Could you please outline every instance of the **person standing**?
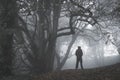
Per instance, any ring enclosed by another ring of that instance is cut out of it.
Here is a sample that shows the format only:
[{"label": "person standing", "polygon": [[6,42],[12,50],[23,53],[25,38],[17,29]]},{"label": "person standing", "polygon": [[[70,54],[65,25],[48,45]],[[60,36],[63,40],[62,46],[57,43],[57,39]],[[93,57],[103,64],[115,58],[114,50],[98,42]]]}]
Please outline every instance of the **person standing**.
[{"label": "person standing", "polygon": [[80,62],[81,69],[83,69],[83,63],[82,65],[83,61],[82,60],[83,52],[80,46],[78,46],[78,48],[75,53],[76,57],[76,67],[75,67],[77,70]]}]

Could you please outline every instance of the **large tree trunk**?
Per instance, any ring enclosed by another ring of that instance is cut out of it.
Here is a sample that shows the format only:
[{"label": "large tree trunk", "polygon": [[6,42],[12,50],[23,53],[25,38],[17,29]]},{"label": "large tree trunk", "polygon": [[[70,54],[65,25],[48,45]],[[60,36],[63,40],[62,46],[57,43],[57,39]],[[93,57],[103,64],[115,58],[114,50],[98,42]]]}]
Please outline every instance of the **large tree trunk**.
[{"label": "large tree trunk", "polygon": [[2,10],[0,11],[2,11],[1,18],[1,23],[0,27],[1,26],[0,30],[1,28],[0,44],[1,50],[2,54],[1,52],[2,57],[2,61],[0,63],[0,71],[1,71],[3,75],[11,75],[12,73],[12,67],[13,51],[12,47],[13,43],[13,29],[16,25],[17,21],[16,23],[17,19],[16,21],[17,16],[16,5],[16,0],[0,0],[0,5],[2,6]]},{"label": "large tree trunk", "polygon": [[[52,7],[49,2],[51,2],[48,0],[49,1],[47,2],[46,0],[45,1],[41,0],[43,1],[40,0],[39,3],[40,3],[39,5],[43,4],[43,5],[45,9],[44,11],[43,7],[40,6],[38,11],[39,21],[37,36],[39,36],[38,40],[39,38],[39,46],[37,46],[38,44],[35,44],[33,41],[34,46],[32,47],[31,48],[35,57],[30,61],[30,58],[29,60],[31,63],[32,61],[33,69],[32,67],[32,72],[39,74],[37,73],[43,73],[48,72],[53,70],[54,60],[55,55],[54,50],[55,52],[56,37],[57,35],[58,21],[60,13],[60,5],[59,0],[57,0],[51,1]],[[36,50],[33,49],[36,48]]]},{"label": "large tree trunk", "polygon": [[47,66],[46,70],[48,71],[52,71],[53,69],[54,61],[55,55],[55,51],[56,39],[58,26],[58,22],[60,14],[60,9],[61,5],[60,4],[60,0],[54,0],[53,3],[53,29],[51,33],[50,38],[48,49],[46,57],[46,62],[47,60],[46,64],[47,62],[46,68]]}]

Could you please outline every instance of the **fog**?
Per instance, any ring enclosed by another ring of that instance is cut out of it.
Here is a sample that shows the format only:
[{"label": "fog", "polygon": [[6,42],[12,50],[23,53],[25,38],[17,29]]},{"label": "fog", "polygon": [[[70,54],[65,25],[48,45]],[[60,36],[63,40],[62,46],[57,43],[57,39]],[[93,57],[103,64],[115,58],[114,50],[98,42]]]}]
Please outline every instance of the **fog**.
[{"label": "fog", "polygon": [[[105,66],[114,64],[120,62],[120,56],[118,52],[119,49],[118,49],[120,45],[119,44],[120,40],[119,35],[120,30],[119,32],[118,26],[114,26],[110,25],[109,28],[103,29],[102,28],[100,29],[97,25],[93,26],[89,24],[86,25],[86,23],[77,21],[75,27],[79,29],[77,32],[77,29],[74,35],[66,36],[61,37],[57,39],[56,47],[56,51],[57,53],[60,57],[60,61],[62,61],[65,57],[66,52],[67,54],[68,47],[71,43],[72,40],[73,40],[72,46],[69,53],[68,58],[65,63],[65,64],[62,69],[75,69],[76,61],[76,59],[75,52],[78,46],[81,46],[84,55],[83,56],[83,64],[84,68],[88,69],[89,68],[93,68]],[[69,18],[65,17],[61,17],[59,20],[59,28],[65,27],[69,25]],[[102,25],[105,26],[104,23],[101,22]],[[109,20],[108,23],[106,20],[106,24],[109,24]],[[74,38],[76,39],[72,39],[73,38]]]},{"label": "fog", "polygon": [[[76,61],[76,59],[75,52],[78,46],[81,46],[84,55],[83,56],[83,65],[85,69],[100,67],[114,64],[120,62],[120,56],[118,52],[117,51],[117,47],[115,46],[111,43],[110,42],[107,44],[104,43],[104,40],[97,41],[89,40],[83,37],[79,36],[76,40],[72,47],[70,52],[69,55],[69,56],[65,64],[62,69],[75,69]],[[67,50],[68,46],[69,45],[71,36],[67,37],[63,37],[57,40],[57,46],[58,54],[60,55],[61,59],[63,58]],[[80,69],[80,66],[79,67]]]}]

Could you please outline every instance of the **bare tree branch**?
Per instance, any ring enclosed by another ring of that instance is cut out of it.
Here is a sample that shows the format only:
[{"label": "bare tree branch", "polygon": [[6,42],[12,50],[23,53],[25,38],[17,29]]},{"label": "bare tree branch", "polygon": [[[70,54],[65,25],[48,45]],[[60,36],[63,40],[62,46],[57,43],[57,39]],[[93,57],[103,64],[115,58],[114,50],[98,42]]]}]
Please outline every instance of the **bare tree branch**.
[{"label": "bare tree branch", "polygon": [[63,33],[59,33],[57,36],[57,37],[66,36],[73,34],[72,32],[65,32]]}]

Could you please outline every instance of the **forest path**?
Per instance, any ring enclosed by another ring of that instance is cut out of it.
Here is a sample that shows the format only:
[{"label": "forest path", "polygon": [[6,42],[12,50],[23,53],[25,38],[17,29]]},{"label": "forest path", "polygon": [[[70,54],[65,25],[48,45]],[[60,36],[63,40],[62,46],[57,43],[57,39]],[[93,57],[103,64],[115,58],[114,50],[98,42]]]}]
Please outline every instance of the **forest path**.
[{"label": "forest path", "polygon": [[89,69],[82,70],[78,69],[79,70],[68,69],[70,70],[57,71],[53,72],[38,76],[34,77],[34,79],[32,80],[120,80],[120,63],[117,64],[108,66],[99,68]]}]

